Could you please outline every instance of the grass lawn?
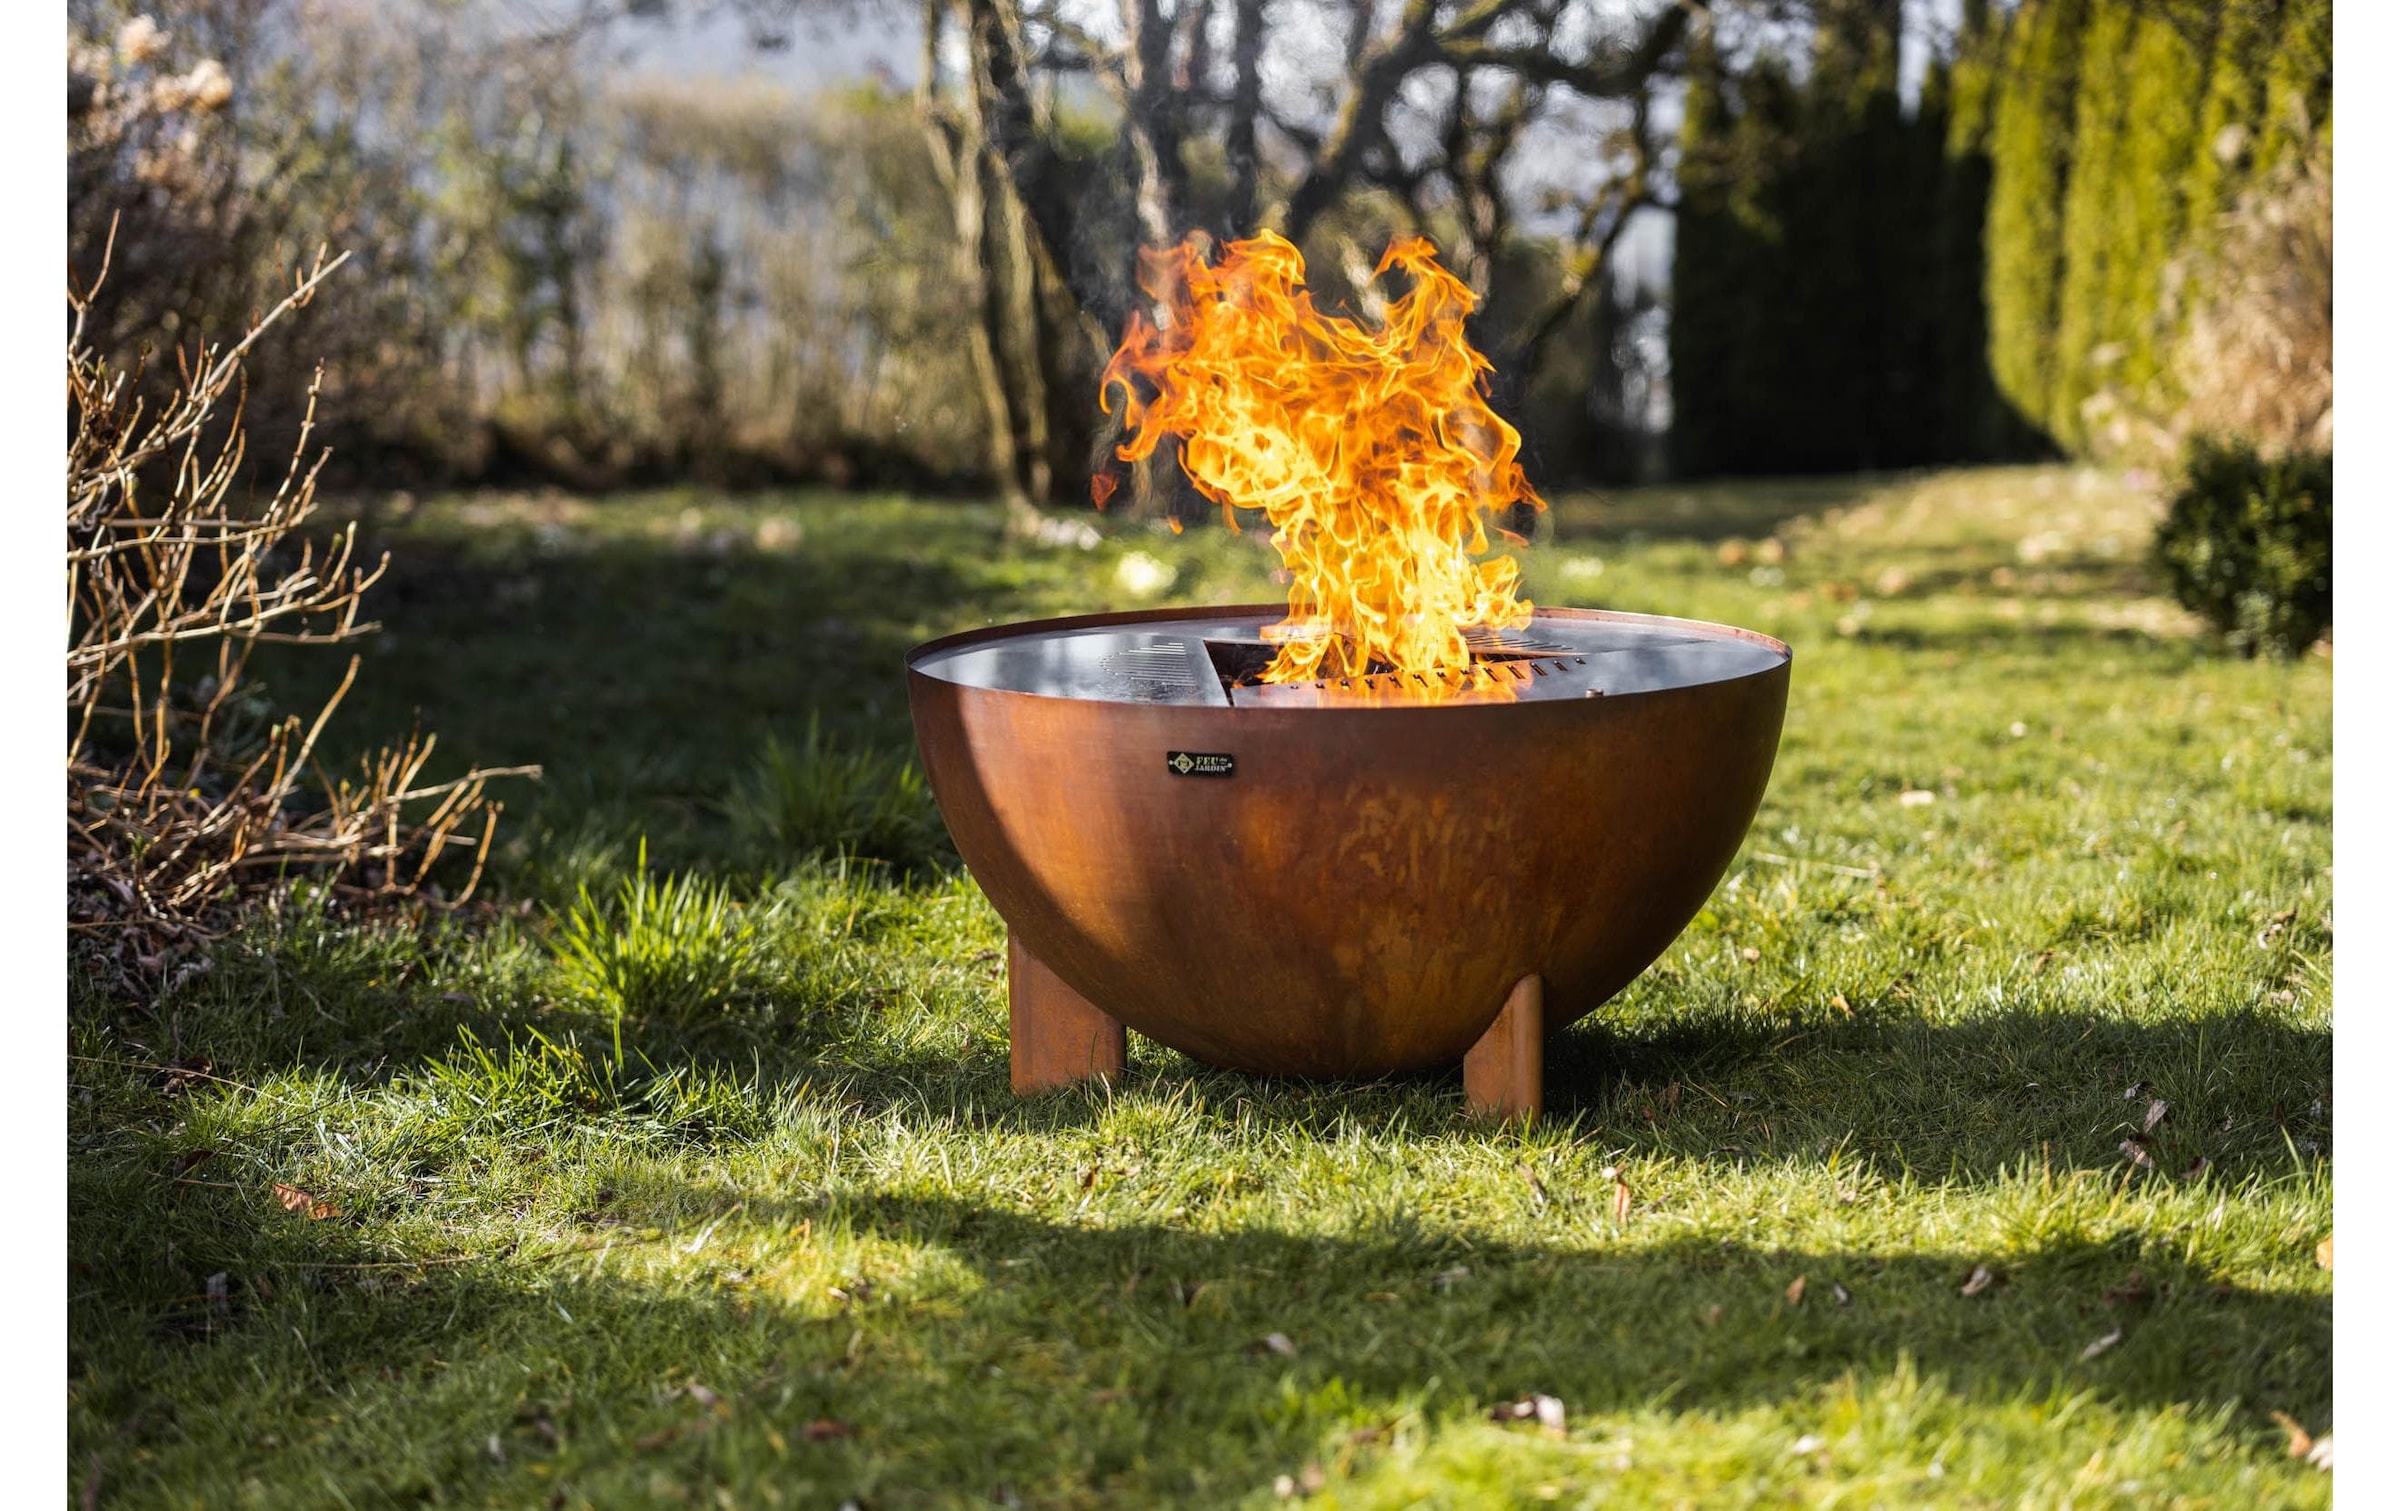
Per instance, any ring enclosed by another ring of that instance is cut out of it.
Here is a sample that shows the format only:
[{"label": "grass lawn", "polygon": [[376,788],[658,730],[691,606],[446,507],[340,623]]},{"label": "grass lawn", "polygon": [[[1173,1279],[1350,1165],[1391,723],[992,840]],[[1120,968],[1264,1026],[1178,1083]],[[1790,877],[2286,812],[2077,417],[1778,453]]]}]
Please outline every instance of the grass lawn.
[{"label": "grass lawn", "polygon": [[[817,495],[443,498],[368,515],[396,556],[359,683],[333,729],[356,748],[424,722],[452,759],[547,768],[515,784],[486,905],[426,933],[342,924],[297,890],[144,1012],[80,985],[70,1008],[71,1473],[106,1506],[1265,1505],[1291,1495],[1343,1506],[2320,1506],[2331,1479],[2289,1454],[2274,1412],[2321,1432],[2331,1412],[2331,1007],[2331,663],[2247,664],[2212,657],[2145,577],[2149,507],[2107,474],[2038,469],[1561,499],[1525,559],[1539,600],[1724,618],[1788,638],[1797,656],[1782,757],[1751,840],[1708,908],[1649,974],[1551,1048],[1550,1118],[1531,1130],[1467,1125],[1456,1071],[1366,1086],[1286,1084],[1211,1070],[1139,1040],[1122,1084],[1019,1102],[1008,1094],[998,920],[946,851],[910,778],[900,653],[925,635],[1053,611],[1279,597],[1257,540],[1102,525],[1099,539],[1009,540],[994,506]],[[340,656],[312,651],[267,668],[292,707],[339,675]]]}]

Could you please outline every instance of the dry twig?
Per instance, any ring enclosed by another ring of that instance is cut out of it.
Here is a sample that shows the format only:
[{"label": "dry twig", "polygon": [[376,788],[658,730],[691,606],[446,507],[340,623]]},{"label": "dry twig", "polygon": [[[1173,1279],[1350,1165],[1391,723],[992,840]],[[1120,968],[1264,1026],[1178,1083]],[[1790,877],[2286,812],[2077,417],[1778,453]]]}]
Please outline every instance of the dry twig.
[{"label": "dry twig", "polygon": [[172,399],[153,413],[138,395],[140,371],[114,367],[86,343],[85,324],[108,270],[69,294],[67,511],[69,928],[114,954],[130,985],[157,979],[171,950],[213,936],[224,903],[296,871],[323,876],[352,905],[441,899],[429,873],[449,850],[471,849],[474,865],[455,901],[479,881],[501,806],[484,792],[490,778],[536,769],[478,770],[446,783],[424,780],[435,740],[421,735],[367,759],[356,778],[328,777],[315,757],[318,738],[357,674],[358,660],[312,721],[289,716],[255,729],[239,691],[249,654],[260,642],[337,643],[374,630],[360,618],[361,597],[387,564],[359,565],[354,525],[321,544],[304,537],[325,455],[308,452],[318,386],[312,381],[301,432],[275,492],[253,508],[234,497],[243,466],[242,361],[269,327],[307,303],[345,259],[320,254],[284,298],[232,345],[175,352],[180,380]]}]

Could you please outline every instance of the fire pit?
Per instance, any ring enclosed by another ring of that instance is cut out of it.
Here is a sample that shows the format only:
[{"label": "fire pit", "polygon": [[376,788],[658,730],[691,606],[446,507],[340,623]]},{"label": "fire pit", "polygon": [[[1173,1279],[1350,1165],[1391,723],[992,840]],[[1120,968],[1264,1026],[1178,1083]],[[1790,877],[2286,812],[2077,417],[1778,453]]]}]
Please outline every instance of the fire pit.
[{"label": "fire pit", "polygon": [[1022,1093],[1121,1070],[1127,1026],[1205,1062],[1273,1076],[1368,1077],[1465,1060],[1470,1104],[1487,1113],[1539,1114],[1542,1039],[1602,1005],[1657,957],[1697,912],[1735,854],[1761,798],[1777,750],[1789,679],[1789,647],[1739,628],[1642,615],[1541,608],[1521,629],[1470,633],[1476,680],[1439,698],[1398,672],[1323,682],[1262,682],[1281,606],[1096,615],[1001,626],[930,641],[908,656],[911,709],[927,778],[960,853],[1008,925],[1013,1084]]},{"label": "fire pit", "polygon": [[[1124,415],[1116,460],[1140,465],[1168,446],[1195,488],[1227,511],[1263,514],[1290,586],[1286,605],[1090,616],[986,629],[921,645],[908,659],[912,711],[927,777],[959,850],[1008,924],[1012,1080],[1021,1093],[1122,1069],[1127,1025],[1202,1060],[1264,1074],[1367,1077],[1464,1059],[1469,1104],[1488,1113],[1539,1114],[1544,1036],[1599,1006],[1658,955],[1695,913],[1736,851],[1761,798],[1780,735],[1791,657],[1780,641],[1720,626],[1646,616],[1536,608],[1520,596],[1518,564],[1490,551],[1487,524],[1512,507],[1542,508],[1518,460],[1520,435],[1487,404],[1488,363],[1466,339],[1474,291],[1439,266],[1429,241],[1395,240],[1376,272],[1412,280],[1396,297],[1374,290],[1372,325],[1315,305],[1297,246],[1267,232],[1211,255],[1202,237],[1143,253],[1144,296],[1103,376],[1103,405]],[[1104,506],[1123,476],[1102,472],[1092,494]]]}]

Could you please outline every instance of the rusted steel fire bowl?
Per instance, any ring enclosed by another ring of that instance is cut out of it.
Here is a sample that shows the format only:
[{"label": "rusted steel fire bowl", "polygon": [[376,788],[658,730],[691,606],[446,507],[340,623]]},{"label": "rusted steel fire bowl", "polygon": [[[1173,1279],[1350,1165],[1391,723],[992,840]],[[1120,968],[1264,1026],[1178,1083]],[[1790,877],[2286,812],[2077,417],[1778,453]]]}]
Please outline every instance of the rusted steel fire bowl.
[{"label": "rusted steel fire bowl", "polygon": [[1538,1040],[1599,1007],[1657,957],[1698,911],[1736,853],[1761,799],[1778,747],[1789,681],[1790,648],[1744,629],[1652,616],[1545,608],[1524,631],[1480,641],[1477,652],[1510,678],[1515,696],[1438,702],[1240,683],[1264,658],[1261,629],[1282,617],[1276,606],[1091,615],[1001,626],[933,640],[908,655],[910,701],[925,772],[959,851],[1012,932],[1012,976],[1047,971],[1107,1017],[1208,1063],[1273,1075],[1368,1077],[1461,1060],[1492,1030],[1505,1002],[1525,1001],[1538,1089]]}]

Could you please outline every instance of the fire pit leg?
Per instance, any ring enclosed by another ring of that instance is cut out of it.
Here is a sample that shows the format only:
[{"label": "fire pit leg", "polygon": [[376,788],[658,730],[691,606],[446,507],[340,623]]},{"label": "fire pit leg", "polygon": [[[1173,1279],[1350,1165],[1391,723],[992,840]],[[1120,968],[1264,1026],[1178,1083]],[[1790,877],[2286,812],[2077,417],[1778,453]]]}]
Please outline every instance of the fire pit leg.
[{"label": "fire pit leg", "polygon": [[1122,1072],[1126,1056],[1125,1026],[1075,992],[1022,944],[1012,930],[1007,946],[1012,1091],[1023,1097],[1092,1078],[1112,1079]]},{"label": "fire pit leg", "polygon": [[1543,1076],[1543,995],[1540,975],[1534,974],[1523,977],[1512,989],[1497,1018],[1467,1054],[1463,1068],[1469,1114],[1480,1117],[1539,1119],[1542,1108]]}]

